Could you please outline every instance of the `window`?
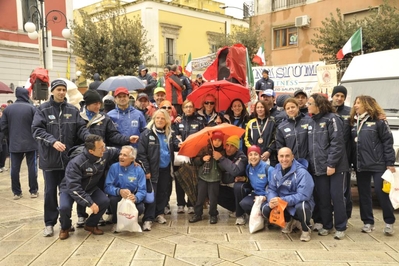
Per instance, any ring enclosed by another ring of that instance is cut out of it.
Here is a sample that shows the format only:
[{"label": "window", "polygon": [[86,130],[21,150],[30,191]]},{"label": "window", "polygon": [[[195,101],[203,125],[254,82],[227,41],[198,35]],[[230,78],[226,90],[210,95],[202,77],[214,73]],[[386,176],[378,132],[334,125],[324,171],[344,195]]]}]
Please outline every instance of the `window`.
[{"label": "window", "polygon": [[166,48],[167,52],[166,56],[167,56],[166,60],[167,64],[175,64],[173,56],[174,52],[173,47],[174,39],[168,38],[166,38]]},{"label": "window", "polygon": [[[36,11],[35,13],[35,8],[29,8],[32,6],[36,6],[37,8],[37,1],[35,0],[20,0],[21,2],[22,11],[23,25],[25,25],[25,23],[30,21],[36,24],[36,28],[39,28],[39,17],[37,13]],[[33,13],[33,17],[32,15]]]},{"label": "window", "polygon": [[291,28],[275,29],[274,32],[274,48],[280,48],[293,46],[297,46],[298,42],[298,35],[297,28],[295,27],[289,27]]}]

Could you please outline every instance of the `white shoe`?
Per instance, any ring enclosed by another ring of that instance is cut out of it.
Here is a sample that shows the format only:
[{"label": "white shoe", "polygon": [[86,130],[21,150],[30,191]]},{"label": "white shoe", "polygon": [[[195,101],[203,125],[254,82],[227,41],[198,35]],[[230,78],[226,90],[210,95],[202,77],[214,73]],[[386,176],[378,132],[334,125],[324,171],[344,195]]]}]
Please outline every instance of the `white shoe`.
[{"label": "white shoe", "polygon": [[185,213],[184,208],[184,206],[178,206],[177,214],[178,213]]},{"label": "white shoe", "polygon": [[393,224],[386,224],[384,230],[383,229],[384,234],[388,236],[392,236],[394,233],[394,229]]},{"label": "white shoe", "polygon": [[47,226],[44,228],[43,235],[45,237],[50,237],[54,235],[54,231],[53,226]]},{"label": "white shoe", "polygon": [[296,220],[292,219],[287,223],[286,224],[284,228],[283,228],[281,232],[285,234],[287,234],[291,233],[294,226],[295,224],[296,226]]},{"label": "white shoe", "polygon": [[302,231],[300,238],[301,241],[305,242],[309,242],[311,239],[311,232],[310,230],[308,231]]},{"label": "white shoe", "polygon": [[323,225],[320,223],[315,223],[313,226],[312,230],[314,231],[318,231],[322,229],[323,229]]},{"label": "white shoe", "polygon": [[161,224],[163,224],[167,223],[167,220],[165,219],[163,215],[158,215],[155,219],[155,221]]},{"label": "white shoe", "polygon": [[113,224],[111,231],[113,233],[118,233],[117,229],[116,231],[117,225],[118,224]]},{"label": "white shoe", "polygon": [[164,214],[166,215],[171,214],[171,211],[169,207],[167,205],[164,209]]},{"label": "white shoe", "polygon": [[365,233],[370,233],[375,230],[375,228],[374,224],[364,224],[363,228],[360,230]]},{"label": "white shoe", "polygon": [[188,207],[188,214],[194,214],[195,212],[194,207]]},{"label": "white shoe", "polygon": [[336,231],[334,237],[334,239],[341,240],[345,238],[345,231]]},{"label": "white shoe", "polygon": [[143,224],[143,231],[151,231],[152,223],[152,221],[145,221]]},{"label": "white shoe", "polygon": [[246,216],[244,215],[242,216],[237,218],[235,224],[238,225],[245,225],[246,223]]}]

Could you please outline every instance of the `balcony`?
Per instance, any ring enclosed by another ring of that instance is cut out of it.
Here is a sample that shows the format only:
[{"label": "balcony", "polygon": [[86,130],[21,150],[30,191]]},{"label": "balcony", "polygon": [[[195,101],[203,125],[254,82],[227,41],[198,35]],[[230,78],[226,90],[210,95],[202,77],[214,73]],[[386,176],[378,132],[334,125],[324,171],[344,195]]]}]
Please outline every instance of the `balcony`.
[{"label": "balcony", "polygon": [[286,9],[301,5],[306,4],[306,0],[272,0],[272,11],[280,10],[285,9]]},{"label": "balcony", "polygon": [[182,54],[176,54],[162,53],[161,56],[160,64],[163,65],[173,65],[171,64],[181,65],[184,59],[184,55]]}]

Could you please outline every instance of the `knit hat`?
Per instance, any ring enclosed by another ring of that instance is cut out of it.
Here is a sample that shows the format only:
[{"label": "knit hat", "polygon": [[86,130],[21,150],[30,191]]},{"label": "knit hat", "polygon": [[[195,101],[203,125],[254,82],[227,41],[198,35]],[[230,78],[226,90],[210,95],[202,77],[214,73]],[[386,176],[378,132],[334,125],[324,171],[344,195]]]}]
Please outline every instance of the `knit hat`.
[{"label": "knit hat", "polygon": [[257,145],[252,145],[252,146],[248,148],[247,153],[248,155],[250,152],[254,152],[253,151],[258,153],[259,155],[261,154],[261,150],[260,147],[256,146]]},{"label": "knit hat", "polygon": [[51,92],[58,86],[65,86],[63,87],[67,88],[67,86],[66,82],[60,79],[57,79],[52,82],[51,83]]},{"label": "knit hat", "polygon": [[226,140],[226,144],[229,144],[237,148],[238,149],[239,149],[239,145],[240,141],[239,137],[235,135],[232,136],[231,136]]},{"label": "knit hat", "polygon": [[335,86],[333,89],[331,96],[332,97],[337,93],[343,93],[345,97],[346,100],[347,94],[347,89],[343,86]]},{"label": "knit hat", "polygon": [[94,103],[100,103],[102,102],[101,97],[97,91],[89,89],[90,90],[87,90],[83,96],[83,100],[85,101],[86,106],[87,106]]},{"label": "knit hat", "polygon": [[219,140],[223,141],[224,137],[224,133],[220,131],[215,131],[213,132],[212,133],[212,140],[219,139]]},{"label": "knit hat", "polygon": [[286,100],[292,96],[288,94],[279,94],[281,95],[277,96],[276,101],[276,105],[279,107],[283,107]]},{"label": "knit hat", "polygon": [[129,90],[128,92],[127,88],[123,87],[118,87],[115,91],[114,95],[115,97],[120,94],[124,94],[129,95]]}]

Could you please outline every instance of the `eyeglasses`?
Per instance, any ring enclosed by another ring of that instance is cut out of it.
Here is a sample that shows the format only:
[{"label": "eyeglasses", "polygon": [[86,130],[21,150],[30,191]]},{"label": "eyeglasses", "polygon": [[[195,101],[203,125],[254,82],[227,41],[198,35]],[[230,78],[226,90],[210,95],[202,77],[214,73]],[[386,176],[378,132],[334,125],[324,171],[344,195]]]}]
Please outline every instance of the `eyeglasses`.
[{"label": "eyeglasses", "polygon": [[170,106],[162,106],[161,108],[166,110],[166,109],[170,110],[173,108]]},{"label": "eyeglasses", "polygon": [[215,102],[211,102],[207,101],[203,103],[206,105],[215,105]]},{"label": "eyeglasses", "polygon": [[189,109],[194,108],[194,107],[190,105],[191,106],[184,106],[185,109]]}]

